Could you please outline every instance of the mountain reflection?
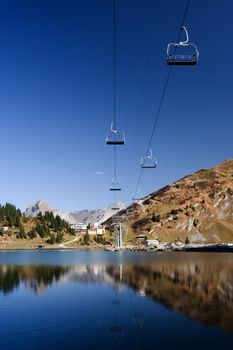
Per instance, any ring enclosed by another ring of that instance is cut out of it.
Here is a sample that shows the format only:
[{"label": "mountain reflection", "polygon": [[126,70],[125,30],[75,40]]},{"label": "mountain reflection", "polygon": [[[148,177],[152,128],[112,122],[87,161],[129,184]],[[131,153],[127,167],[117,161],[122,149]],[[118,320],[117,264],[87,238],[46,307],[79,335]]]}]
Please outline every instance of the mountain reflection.
[{"label": "mountain reflection", "polygon": [[200,262],[192,261],[177,260],[172,262],[159,262],[153,265],[129,265],[123,266],[123,270],[121,274],[118,267],[108,267],[107,272],[116,280],[132,288],[144,296],[149,297],[158,302],[172,309],[179,311],[192,318],[202,322],[210,326],[217,326],[233,331],[233,265],[231,259],[217,260],[215,255],[215,258],[206,260],[202,259]]},{"label": "mountain reflection", "polygon": [[205,255],[200,254],[200,259],[184,256],[178,254],[173,256],[170,260],[161,259],[152,264],[118,265],[107,265],[59,266],[22,266],[0,265],[0,291],[5,295],[10,293],[17,289],[22,282],[25,287],[38,295],[46,291],[48,287],[62,280],[83,283],[104,283],[114,288],[130,288],[141,295],[160,303],[167,307],[181,312],[193,319],[195,319],[207,325],[221,327],[227,330],[233,331],[233,268],[232,259],[227,255],[208,255],[208,259]]}]

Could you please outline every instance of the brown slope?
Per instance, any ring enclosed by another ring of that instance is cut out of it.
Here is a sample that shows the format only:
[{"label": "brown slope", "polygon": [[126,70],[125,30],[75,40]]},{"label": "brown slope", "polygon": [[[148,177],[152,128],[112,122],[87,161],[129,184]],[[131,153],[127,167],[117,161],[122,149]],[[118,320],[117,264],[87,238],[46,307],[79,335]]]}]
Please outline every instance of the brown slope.
[{"label": "brown slope", "polygon": [[105,223],[111,227],[116,219],[124,223],[129,233],[127,237],[132,239],[139,234],[145,234],[151,238],[157,238],[163,241],[175,241],[178,237],[183,241],[187,236],[189,241],[199,243],[233,242],[233,159],[227,160],[212,168],[208,169],[202,169],[175,182],[149,195],[138,202],[133,204],[118,214],[118,218],[113,217]]}]

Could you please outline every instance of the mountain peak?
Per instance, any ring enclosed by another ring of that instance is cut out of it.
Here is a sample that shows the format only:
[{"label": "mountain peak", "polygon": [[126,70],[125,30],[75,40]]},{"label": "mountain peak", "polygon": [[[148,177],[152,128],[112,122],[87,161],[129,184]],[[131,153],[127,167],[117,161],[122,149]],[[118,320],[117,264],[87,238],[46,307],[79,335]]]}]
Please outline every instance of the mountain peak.
[{"label": "mountain peak", "polygon": [[44,199],[40,199],[35,202],[27,207],[25,211],[25,215],[28,216],[36,216],[41,211],[43,215],[46,211],[50,211],[51,209],[48,204]]},{"label": "mountain peak", "polygon": [[[90,210],[84,209],[79,211],[67,212],[52,208],[49,205],[44,199],[40,199],[35,202],[27,207],[25,211],[25,215],[34,217],[38,215],[40,211],[43,215],[47,211],[52,211],[55,215],[59,215],[63,219],[67,221],[72,224],[79,223],[101,223],[105,221],[114,214],[119,211],[127,207],[124,203],[117,203],[109,205],[106,209],[102,209]],[[112,210],[113,207],[118,209]]]}]

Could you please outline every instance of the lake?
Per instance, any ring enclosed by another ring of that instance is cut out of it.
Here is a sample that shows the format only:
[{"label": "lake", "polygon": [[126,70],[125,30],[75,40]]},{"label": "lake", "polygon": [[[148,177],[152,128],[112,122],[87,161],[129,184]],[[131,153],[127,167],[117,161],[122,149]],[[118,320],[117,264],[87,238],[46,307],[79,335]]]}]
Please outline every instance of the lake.
[{"label": "lake", "polygon": [[180,349],[208,349],[231,348],[233,340],[233,253],[185,253],[169,252],[153,253],[74,251],[45,251],[0,251],[0,349],[116,349],[170,349],[176,347]]}]

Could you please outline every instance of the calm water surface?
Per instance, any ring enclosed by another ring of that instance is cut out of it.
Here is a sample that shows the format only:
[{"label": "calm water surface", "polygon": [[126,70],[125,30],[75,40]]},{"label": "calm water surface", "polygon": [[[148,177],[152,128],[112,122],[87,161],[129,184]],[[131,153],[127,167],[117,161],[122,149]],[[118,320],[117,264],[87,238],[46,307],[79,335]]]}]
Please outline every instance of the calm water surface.
[{"label": "calm water surface", "polygon": [[233,340],[233,254],[213,253],[125,253],[78,251],[68,251],[6,252],[0,251],[0,349],[121,349],[208,349],[231,348]]}]

